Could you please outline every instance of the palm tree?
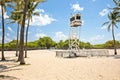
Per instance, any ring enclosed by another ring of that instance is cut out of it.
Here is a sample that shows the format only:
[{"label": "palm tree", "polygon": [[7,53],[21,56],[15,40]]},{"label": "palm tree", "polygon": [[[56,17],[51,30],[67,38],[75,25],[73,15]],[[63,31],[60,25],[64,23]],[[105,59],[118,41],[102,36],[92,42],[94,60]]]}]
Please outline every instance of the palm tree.
[{"label": "palm tree", "polygon": [[2,11],[2,57],[1,61],[5,61],[4,52],[4,36],[5,32],[4,25],[4,12],[6,11],[6,7],[5,3],[7,3],[11,1],[9,0],[1,0],[0,3]]},{"label": "palm tree", "polygon": [[22,19],[22,15],[19,13],[11,12],[11,15],[9,17],[10,20],[13,20],[9,23],[13,23],[17,22],[18,26],[17,27],[17,36],[16,49],[16,56],[18,56],[18,46],[19,34],[19,25],[21,25]]},{"label": "palm tree", "polygon": [[14,11],[12,11],[10,17],[8,18],[12,20],[11,24],[12,23],[18,22],[16,23],[18,24],[17,31],[17,36],[16,49],[16,57],[17,55],[18,57],[18,61],[19,61],[20,55],[19,53],[19,56],[18,55],[18,48],[19,50],[18,46],[19,32],[19,26],[22,26],[22,15],[23,11],[20,9],[23,9],[23,5],[22,5],[24,1],[22,0],[21,1],[17,0],[13,0],[11,1],[16,3],[16,5],[12,5],[12,8],[14,8]]},{"label": "palm tree", "polygon": [[5,61],[4,52],[4,32],[5,34],[4,29],[4,5],[1,0],[1,4],[2,14],[2,59],[0,60]]},{"label": "palm tree", "polygon": [[20,33],[20,50],[19,48],[20,52],[20,62],[21,66],[23,64],[25,64],[24,57],[24,35],[25,21],[26,17],[27,7],[29,0],[24,0],[24,4],[23,15],[22,25]]},{"label": "palm tree", "polygon": [[[20,32],[20,47],[19,51],[20,57],[20,62],[21,66],[23,64],[25,64],[24,57],[24,35],[25,23],[26,17],[26,13],[28,9],[28,6],[27,8],[29,1],[32,2],[36,2],[45,1],[43,0],[13,0],[17,3],[18,3],[20,4],[16,6],[21,6],[21,10],[23,11],[22,15],[23,13],[22,18],[22,24]],[[19,12],[19,11],[18,10],[18,12]]]},{"label": "palm tree", "polygon": [[114,45],[114,55],[117,55],[116,43],[115,40],[114,29],[115,27],[118,28],[117,23],[119,21],[119,17],[118,16],[117,17],[118,13],[114,11],[112,13],[111,11],[108,15],[109,21],[106,22],[102,25],[107,25],[108,26],[108,30],[109,32],[111,28],[112,32],[112,34]]},{"label": "palm tree", "polygon": [[39,15],[39,13],[38,12],[34,12],[35,9],[39,3],[40,2],[33,3],[29,2],[27,15],[28,21],[26,32],[26,39],[25,52],[25,58],[27,58],[27,44],[28,36],[28,32],[29,28],[30,20],[32,20],[32,15],[40,16]]},{"label": "palm tree", "polygon": [[[25,3],[26,0],[12,0],[12,2],[15,2],[16,3],[16,5],[14,5],[14,11],[11,13],[14,14],[14,16],[16,16],[17,18],[16,20],[17,20],[17,23],[20,24],[21,28],[24,28],[24,26],[22,27],[22,25],[24,25],[23,21],[24,22],[23,19],[25,19],[23,14],[24,11],[23,10],[25,6],[24,5],[27,5]],[[20,50],[21,47],[19,49],[19,56],[18,56],[18,60],[17,61],[20,61],[21,60],[20,64],[25,64],[25,62],[24,62],[24,58],[22,58],[21,54],[23,55],[23,53],[21,53],[20,51],[23,51],[24,49]],[[16,46],[16,55],[18,55],[17,53],[18,53],[18,37],[19,37],[19,32],[18,31],[19,31],[19,27],[18,27],[18,29],[17,29],[17,44],[16,44],[17,46]],[[20,33],[20,38],[21,38],[21,36],[23,37],[24,32],[23,34],[22,33]],[[24,43],[22,43],[23,45],[20,46],[23,46],[23,48],[24,48]],[[23,29],[21,29],[21,32],[22,32]],[[26,15],[26,14],[25,14]],[[19,26],[19,25],[18,25]],[[21,34],[22,34],[22,35]],[[24,39],[24,38],[23,38]],[[23,63],[22,62],[23,62]]]}]

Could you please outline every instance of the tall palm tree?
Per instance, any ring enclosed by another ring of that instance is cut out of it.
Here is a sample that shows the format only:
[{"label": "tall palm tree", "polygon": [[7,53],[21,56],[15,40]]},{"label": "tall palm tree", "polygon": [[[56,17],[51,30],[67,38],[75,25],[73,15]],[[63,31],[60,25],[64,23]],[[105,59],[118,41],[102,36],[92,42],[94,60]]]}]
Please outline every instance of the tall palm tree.
[{"label": "tall palm tree", "polygon": [[40,2],[33,3],[29,2],[27,14],[28,22],[26,32],[26,38],[25,51],[25,58],[27,58],[27,44],[28,36],[28,32],[29,28],[30,20],[32,20],[32,15],[34,15],[39,16],[39,12],[34,12],[35,9],[39,3]]},{"label": "tall palm tree", "polygon": [[27,6],[29,2],[29,0],[24,0],[24,4],[23,15],[22,25],[20,33],[20,50],[19,48],[20,52],[20,62],[21,66],[23,64],[25,64],[24,57],[24,34],[25,22],[27,9]]},{"label": "tall palm tree", "polygon": [[43,0],[13,0],[17,3],[21,3],[20,4],[16,6],[22,6],[21,9],[22,11],[23,9],[23,11],[22,15],[23,13],[22,18],[22,24],[20,32],[20,47],[19,51],[20,57],[20,62],[21,66],[23,64],[25,64],[24,57],[24,35],[25,23],[26,17],[26,13],[28,9],[27,10],[28,6],[27,8],[29,1],[32,2],[36,2],[45,1]]},{"label": "tall palm tree", "polygon": [[4,37],[5,32],[4,25],[4,12],[6,11],[6,7],[5,3],[7,3],[11,1],[12,0],[1,0],[0,2],[2,13],[2,56],[1,61],[5,61],[6,60],[4,56],[4,41],[5,35]]},{"label": "tall palm tree", "polygon": [[117,14],[114,10],[112,13],[111,11],[108,15],[109,21],[106,22],[102,25],[107,25],[108,26],[108,30],[109,32],[111,28],[112,32],[112,34],[114,45],[114,55],[117,55],[116,43],[115,40],[114,29],[115,27],[118,28],[117,23],[119,21],[119,17],[117,16],[118,12]]},{"label": "tall palm tree", "polygon": [[[20,32],[20,38],[21,38],[21,36],[23,37],[23,35],[24,33],[21,33],[24,28],[24,26],[22,27],[22,25],[24,25],[25,23],[23,23],[24,21],[23,21],[23,18],[25,19],[24,16],[23,12],[24,12],[24,9],[26,4],[25,4],[25,0],[12,0],[12,2],[15,2],[16,3],[16,5],[14,5],[14,11],[12,12],[12,14],[15,14],[16,16],[18,16],[18,20],[17,21],[20,24],[21,28],[23,28],[23,29],[21,29],[21,32]],[[19,47],[19,56],[18,56],[18,60],[17,61],[20,61],[21,60],[20,64],[25,64],[25,62],[24,62],[24,58],[21,56],[21,54],[23,55],[23,53],[20,52],[23,51],[24,49],[20,50],[21,49],[21,47]],[[17,29],[17,39],[18,39],[19,33],[18,31],[19,31],[19,27],[18,27],[18,29]],[[16,55],[18,51],[18,40],[17,41]],[[23,45],[20,44],[21,46],[23,46],[23,48],[24,48],[24,42],[22,43]],[[25,39],[23,38],[23,39]],[[29,0],[28,0],[29,1]],[[25,14],[26,15],[26,14]],[[18,26],[19,26],[19,25]],[[22,34],[22,35],[21,35]],[[22,63],[23,62],[23,63]]]},{"label": "tall palm tree", "polygon": [[[23,5],[22,5],[24,1],[22,0],[21,1],[17,0],[13,0],[11,1],[16,3],[16,5],[12,5],[12,7],[14,10],[13,12],[12,10],[10,17],[8,18],[12,20],[12,24],[13,23],[17,22],[18,26],[17,27],[17,36],[16,49],[16,56],[18,56],[18,50],[19,49],[18,46],[19,32],[19,26],[23,25],[22,24],[22,12],[24,12],[20,9],[23,9]],[[19,57],[18,57],[18,61],[19,61]],[[20,54],[19,53],[19,55],[20,55]]]},{"label": "tall palm tree", "polygon": [[11,12],[11,16],[10,14],[9,19],[12,21],[9,23],[13,23],[17,22],[18,26],[17,27],[17,36],[16,49],[16,56],[18,56],[18,46],[19,34],[19,25],[21,25],[22,19],[22,15],[19,13]]},{"label": "tall palm tree", "polygon": [[1,0],[1,4],[2,14],[2,59],[0,60],[4,61],[5,60],[4,53],[4,32],[5,34],[4,27],[4,2],[3,4]]}]

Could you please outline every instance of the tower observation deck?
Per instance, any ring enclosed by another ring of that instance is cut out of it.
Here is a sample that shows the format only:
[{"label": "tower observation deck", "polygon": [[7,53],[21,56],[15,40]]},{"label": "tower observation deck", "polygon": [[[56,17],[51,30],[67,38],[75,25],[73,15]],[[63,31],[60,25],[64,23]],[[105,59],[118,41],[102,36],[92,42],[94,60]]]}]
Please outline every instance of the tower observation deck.
[{"label": "tower observation deck", "polygon": [[77,14],[73,15],[70,19],[70,26],[73,27],[78,27],[82,25],[81,16],[80,14]]}]

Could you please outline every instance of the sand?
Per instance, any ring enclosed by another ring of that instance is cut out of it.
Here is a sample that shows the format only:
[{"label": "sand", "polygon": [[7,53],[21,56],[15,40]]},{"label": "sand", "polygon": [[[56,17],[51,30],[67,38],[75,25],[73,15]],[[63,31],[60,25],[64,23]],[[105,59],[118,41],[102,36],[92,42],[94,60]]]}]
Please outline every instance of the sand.
[{"label": "sand", "polygon": [[[11,76],[17,78],[19,79],[17,80],[120,80],[120,58],[116,59],[113,57],[90,57],[82,58],[84,57],[72,58],[61,58],[55,57],[55,51],[53,50],[31,50],[33,51],[28,51],[28,58],[25,59],[27,65],[24,65],[20,66],[19,63],[14,61],[18,58],[15,57],[15,51],[7,51],[6,50],[5,55],[7,58],[5,58],[9,61],[4,62],[0,62],[0,75]],[[112,54],[113,54],[113,50],[109,50],[109,53]],[[120,50],[118,50],[119,55],[120,54]],[[4,79],[0,79],[1,80],[6,80]],[[1,58],[1,54],[0,56]]]}]

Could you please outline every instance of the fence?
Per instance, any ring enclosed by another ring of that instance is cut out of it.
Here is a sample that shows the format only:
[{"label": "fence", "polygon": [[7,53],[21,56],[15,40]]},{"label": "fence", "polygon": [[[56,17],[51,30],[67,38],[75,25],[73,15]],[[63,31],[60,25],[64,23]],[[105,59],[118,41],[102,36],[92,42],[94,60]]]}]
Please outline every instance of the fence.
[{"label": "fence", "polygon": [[62,51],[56,51],[56,56],[59,57],[92,57],[96,56],[99,57],[106,56],[106,57],[110,56],[109,53],[109,51],[107,50],[81,50],[78,52],[79,51],[71,52],[67,50],[66,51],[64,50]]}]

